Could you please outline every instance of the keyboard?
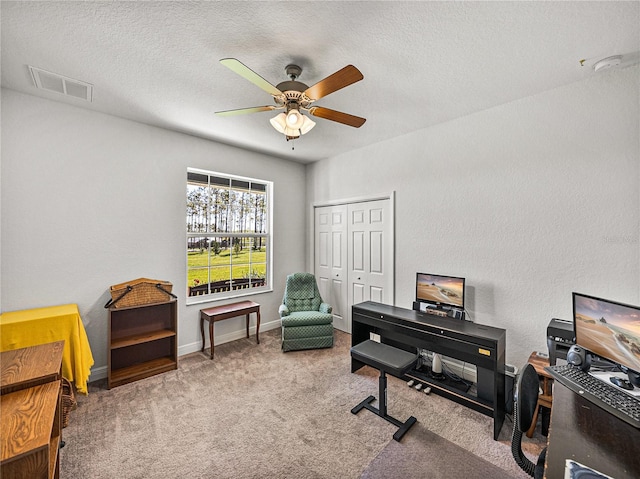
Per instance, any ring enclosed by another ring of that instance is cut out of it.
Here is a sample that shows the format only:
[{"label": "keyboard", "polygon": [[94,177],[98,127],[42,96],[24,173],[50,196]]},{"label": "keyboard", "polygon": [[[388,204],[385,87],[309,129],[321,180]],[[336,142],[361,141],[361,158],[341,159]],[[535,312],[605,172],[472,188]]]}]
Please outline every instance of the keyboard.
[{"label": "keyboard", "polygon": [[578,368],[568,365],[545,366],[545,370],[556,380],[571,390],[608,412],[625,422],[637,428],[640,428],[640,399],[634,397],[594,377]]}]

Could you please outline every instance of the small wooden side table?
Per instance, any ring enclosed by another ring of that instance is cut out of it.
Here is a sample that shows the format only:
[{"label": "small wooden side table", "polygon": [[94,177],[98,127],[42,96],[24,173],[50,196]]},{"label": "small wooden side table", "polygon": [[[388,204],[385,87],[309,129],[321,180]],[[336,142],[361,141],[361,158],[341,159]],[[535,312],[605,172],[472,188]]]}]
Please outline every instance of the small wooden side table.
[{"label": "small wooden side table", "polygon": [[260,305],[252,301],[244,301],[200,310],[200,326],[202,338],[202,347],[201,351],[204,352],[205,347],[204,320],[209,321],[210,355],[210,359],[213,359],[214,353],[214,322],[243,315],[246,315],[246,337],[249,338],[249,328],[250,314],[255,312],[257,317],[256,334],[256,343],[259,344],[260,310]]},{"label": "small wooden side table", "polygon": [[545,407],[551,409],[552,403],[552,388],[551,390],[552,377],[543,369],[547,366],[549,366],[549,357],[539,356],[536,352],[532,352],[527,362],[534,366],[535,369],[538,376],[542,378],[542,393],[539,394],[530,429],[526,432],[526,436],[530,438],[532,437],[535,430],[540,407]]}]

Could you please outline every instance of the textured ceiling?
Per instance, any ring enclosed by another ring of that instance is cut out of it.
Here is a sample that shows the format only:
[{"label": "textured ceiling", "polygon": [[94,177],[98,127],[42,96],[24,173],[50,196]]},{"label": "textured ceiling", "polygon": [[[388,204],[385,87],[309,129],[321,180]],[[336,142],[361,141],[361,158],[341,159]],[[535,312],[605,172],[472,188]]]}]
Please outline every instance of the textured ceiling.
[{"label": "textured ceiling", "polygon": [[[1,62],[3,87],[305,163],[329,157],[593,76],[594,61],[617,54],[636,61],[640,50],[640,2],[338,2],[218,2],[170,1],[108,2],[1,2]],[[318,118],[314,129],[291,145],[268,124],[274,112],[218,118],[215,111],[273,104],[270,95],[218,63],[219,58],[235,57],[273,84],[287,79],[283,68],[293,62],[304,68],[300,80],[309,86],[351,63],[365,75],[362,81],[319,100],[317,105],[368,118],[366,123],[358,129]],[[27,64],[93,84],[93,103],[35,89]]]}]

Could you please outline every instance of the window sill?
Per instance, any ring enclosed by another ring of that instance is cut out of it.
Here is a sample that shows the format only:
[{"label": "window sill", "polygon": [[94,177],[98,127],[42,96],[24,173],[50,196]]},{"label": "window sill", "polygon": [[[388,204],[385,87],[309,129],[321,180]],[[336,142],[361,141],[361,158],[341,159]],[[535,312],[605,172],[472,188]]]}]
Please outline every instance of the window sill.
[{"label": "window sill", "polygon": [[266,288],[262,289],[258,289],[250,291],[242,290],[244,292],[239,292],[235,294],[222,293],[218,295],[207,295],[187,297],[186,302],[187,306],[232,299],[255,295],[260,294],[273,292],[273,288]]}]

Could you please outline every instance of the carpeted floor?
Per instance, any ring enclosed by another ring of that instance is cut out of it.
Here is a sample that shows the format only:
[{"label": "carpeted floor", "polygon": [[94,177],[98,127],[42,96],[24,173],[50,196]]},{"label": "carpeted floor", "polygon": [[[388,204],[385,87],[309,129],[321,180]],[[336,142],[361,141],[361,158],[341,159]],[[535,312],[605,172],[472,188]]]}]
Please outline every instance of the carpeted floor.
[{"label": "carpeted floor", "polygon": [[391,441],[376,458],[372,461],[362,475],[362,479],[386,479],[390,478],[419,479],[483,478],[488,479],[509,479],[513,477],[510,473],[499,468],[487,461],[470,453],[465,449],[437,435],[425,428],[418,428],[406,436],[401,442]]},{"label": "carpeted floor", "polygon": [[[509,447],[511,422],[506,420],[499,441],[492,440],[492,419],[438,396],[419,393],[397,378],[389,377],[389,413],[402,420],[413,414],[419,421],[399,443],[391,439],[396,427],[366,410],[354,416],[349,410],[370,394],[377,395],[377,371],[366,367],[351,375],[349,352],[351,336],[336,330],[336,345],[330,349],[282,353],[280,349],[280,330],[272,330],[261,334],[261,344],[256,346],[254,337],[216,346],[214,361],[204,354],[196,353],[180,358],[178,370],[108,390],[105,380],[90,384],[90,395],[78,397],[79,407],[70,415],[70,424],[62,433],[67,444],[61,451],[61,477],[90,479],[111,478],[360,478],[388,477],[389,472],[403,472],[393,477],[456,477],[475,478],[528,477],[514,464]],[[525,444],[525,451],[534,457],[546,441],[538,433]],[[434,449],[440,451],[440,458],[434,461]]]}]

